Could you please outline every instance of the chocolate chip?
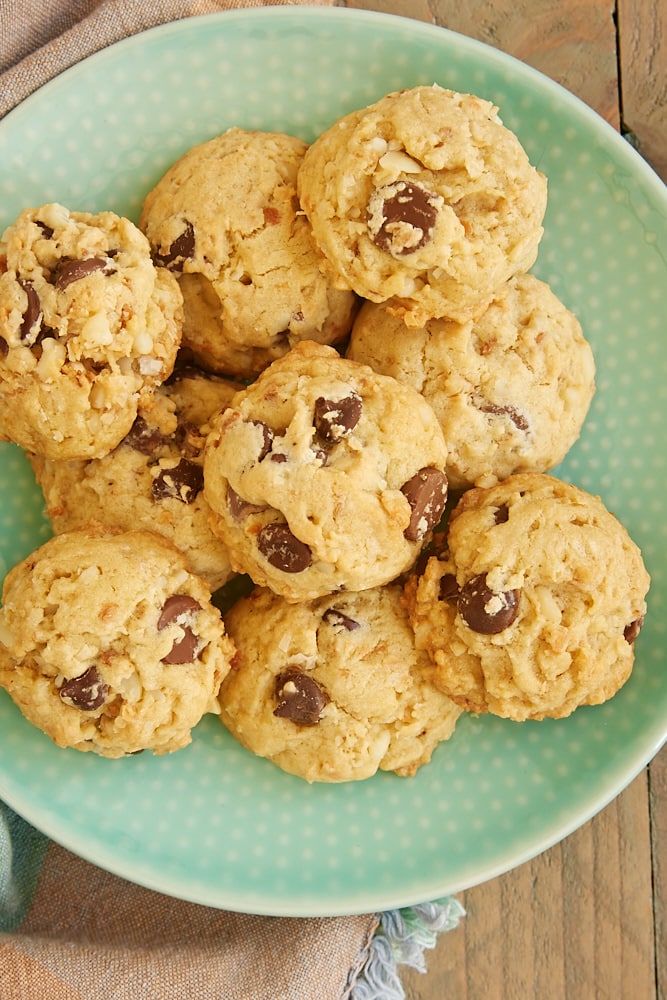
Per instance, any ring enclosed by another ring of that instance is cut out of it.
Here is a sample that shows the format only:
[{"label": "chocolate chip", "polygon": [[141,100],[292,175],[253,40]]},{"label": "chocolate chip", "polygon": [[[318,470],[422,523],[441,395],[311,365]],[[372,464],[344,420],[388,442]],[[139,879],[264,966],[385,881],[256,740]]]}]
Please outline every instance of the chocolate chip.
[{"label": "chocolate chip", "polygon": [[227,503],[229,511],[233,518],[238,521],[243,519],[251,513],[255,513],[263,511],[267,507],[254,504],[244,499],[228,484],[227,487]]},{"label": "chocolate chip", "polygon": [[274,438],[274,432],[264,421],[254,420],[250,422],[262,431],[263,439],[257,459],[257,461],[261,462],[271,450],[272,445]]},{"label": "chocolate chip", "polygon": [[91,258],[70,260],[64,259],[58,263],[55,273],[55,286],[57,290],[62,291],[75,281],[80,280],[93,273],[100,270],[107,274],[113,273],[113,269],[110,264],[108,258],[92,257]]},{"label": "chocolate chip", "polygon": [[509,510],[506,504],[502,504],[495,510],[494,515],[494,523],[497,524],[506,523],[509,518]]},{"label": "chocolate chip", "polygon": [[338,609],[332,607],[326,610],[322,616],[323,620],[329,624],[336,627],[341,627],[347,631],[355,631],[361,627],[359,622],[346,615]]},{"label": "chocolate chip", "polygon": [[470,579],[461,589],[458,601],[458,610],[465,623],[475,632],[487,635],[500,633],[514,621],[518,613],[519,591],[511,590],[498,593],[493,591],[488,587],[486,574],[480,574]]},{"label": "chocolate chip", "polygon": [[402,490],[412,510],[410,521],[404,532],[406,539],[410,541],[421,541],[432,528],[436,526],[441,517],[445,507],[447,496],[447,479],[445,473],[434,467],[424,467],[402,486]]},{"label": "chocolate chip", "polygon": [[355,391],[350,394],[339,400],[332,400],[321,397],[316,399],[314,409],[314,425],[319,438],[327,444],[335,444],[349,434],[356,426],[361,416],[362,410],[362,399]]},{"label": "chocolate chip", "polygon": [[438,599],[447,603],[457,603],[459,596],[459,589],[455,574],[446,573],[440,578]]},{"label": "chocolate chip", "polygon": [[7,342],[4,338],[0,337],[0,357],[6,358],[9,352],[9,346]]},{"label": "chocolate chip", "polygon": [[259,533],[257,541],[259,551],[275,569],[288,573],[297,573],[305,571],[312,564],[312,557],[310,548],[292,533],[286,523],[273,522],[264,526]]},{"label": "chocolate chip", "polygon": [[203,488],[203,470],[201,466],[183,457],[174,468],[162,468],[152,483],[152,496],[155,501],[171,498],[177,499],[186,504],[192,504]]},{"label": "chocolate chip", "polygon": [[195,247],[195,242],[194,229],[191,223],[186,221],[184,230],[172,243],[169,249],[165,254],[160,254],[157,250],[154,254],[154,259],[157,264],[167,267],[171,270],[176,271],[182,271],[184,262],[194,257]]},{"label": "chocolate chip", "polygon": [[188,458],[197,458],[201,453],[204,439],[201,434],[200,429],[196,424],[184,419],[179,419],[174,433],[173,438],[182,454]]},{"label": "chocolate chip", "polygon": [[191,663],[195,660],[199,641],[192,628],[183,620],[201,610],[201,605],[191,596],[184,594],[176,594],[168,598],[163,606],[157,625],[159,632],[170,624],[177,623],[183,630],[183,637],[175,642],[170,652],[160,661],[167,664],[178,664]]},{"label": "chocolate chip", "polygon": [[273,714],[278,717],[287,719],[299,726],[306,727],[318,724],[321,719],[323,710],[330,700],[326,692],[313,678],[308,676],[296,667],[289,667],[278,675],[276,679],[275,696],[278,703]]},{"label": "chocolate chip", "polygon": [[639,635],[644,623],[644,617],[641,616],[630,623],[624,630],[624,637],[629,644],[633,644]]},{"label": "chocolate chip", "polygon": [[108,695],[109,687],[101,678],[94,664],[82,674],[76,677],[65,680],[59,690],[59,695],[64,702],[84,711],[91,711],[100,707],[105,701]]},{"label": "chocolate chip", "polygon": [[372,197],[369,207],[368,225],[373,241],[380,249],[399,256],[405,256],[421,248],[431,240],[440,205],[442,201],[441,197],[416,184],[405,181],[398,181],[376,191]]},{"label": "chocolate chip", "polygon": [[165,602],[158,620],[158,630],[162,629],[168,625],[176,622],[181,615],[201,610],[201,606],[198,601],[189,595],[183,594],[176,594],[169,597]]},{"label": "chocolate chip", "polygon": [[163,446],[168,442],[169,438],[162,434],[159,428],[149,424],[143,417],[138,416],[135,421],[132,427],[124,439],[124,443],[128,445],[138,452],[148,455],[153,455]]},{"label": "chocolate chip", "polygon": [[27,298],[27,305],[23,315],[20,331],[20,338],[22,342],[29,345],[35,343],[39,334],[39,326],[33,334],[33,329],[39,322],[42,316],[42,312],[40,300],[32,282],[28,280],[24,280],[19,278],[18,282],[25,293]]},{"label": "chocolate chip", "polygon": [[528,431],[530,426],[526,417],[513,407],[508,405],[500,405],[487,402],[479,403],[477,407],[481,412],[499,416],[507,416],[517,428],[522,431]]}]

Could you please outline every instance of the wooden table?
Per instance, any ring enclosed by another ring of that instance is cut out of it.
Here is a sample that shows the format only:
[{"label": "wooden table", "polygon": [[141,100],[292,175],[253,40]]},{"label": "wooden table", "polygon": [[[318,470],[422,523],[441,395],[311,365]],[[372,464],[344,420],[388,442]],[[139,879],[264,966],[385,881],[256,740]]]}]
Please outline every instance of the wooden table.
[{"label": "wooden table", "polygon": [[[563,842],[508,874],[460,894],[468,916],[455,931],[440,936],[436,949],[427,953],[427,975],[409,969],[401,974],[408,1000],[620,1000],[665,1000],[667,996],[667,746],[613,803]],[[477,38],[520,58],[573,91],[632,141],[663,179],[667,181],[667,2],[661,0],[478,0],[349,0],[341,6],[379,10],[435,23]]]}]

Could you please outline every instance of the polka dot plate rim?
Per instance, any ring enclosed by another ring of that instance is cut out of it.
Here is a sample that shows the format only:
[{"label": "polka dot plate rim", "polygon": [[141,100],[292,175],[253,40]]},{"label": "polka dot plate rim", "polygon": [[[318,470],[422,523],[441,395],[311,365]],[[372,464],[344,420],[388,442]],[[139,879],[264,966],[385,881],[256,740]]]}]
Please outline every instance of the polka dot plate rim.
[{"label": "polka dot plate rim", "polygon": [[[0,228],[4,228],[24,206],[54,200],[82,210],[112,209],[136,220],[142,198],[165,169],[186,149],[231,125],[292,132],[310,140],[338,116],[401,87],[434,82],[491,99],[549,181],[549,208],[535,272],[578,314],[596,356],[598,390],[580,439],[555,474],[602,496],[642,548],[652,581],[646,625],[637,643],[636,670],[622,691],[606,705],[579,709],[566,720],[516,724],[491,717],[463,716],[454,735],[412,779],[382,773],[365,782],[311,786],[244,751],[212,716],[197,726],[191,747],[165,758],[145,754],[115,762],[61,749],[27,723],[5,693],[0,691],[0,796],[38,828],[80,856],[139,884],[191,901],[239,911],[288,916],[334,915],[410,905],[464,889],[515,867],[568,835],[612,800],[654,756],[667,736],[667,672],[663,668],[667,548],[667,471],[661,432],[667,416],[667,346],[660,336],[667,310],[667,193],[660,179],[608,124],[567,91],[519,61],[472,39],[417,21],[352,9],[276,7],[206,15],[170,23],[117,43],[70,68],[0,121]],[[0,575],[50,534],[29,465],[18,447],[0,444]]]}]

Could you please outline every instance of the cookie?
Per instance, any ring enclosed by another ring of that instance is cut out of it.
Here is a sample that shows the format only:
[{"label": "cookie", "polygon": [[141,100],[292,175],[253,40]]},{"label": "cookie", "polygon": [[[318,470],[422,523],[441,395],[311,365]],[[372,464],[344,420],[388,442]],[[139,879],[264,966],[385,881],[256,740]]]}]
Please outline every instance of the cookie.
[{"label": "cookie", "polygon": [[447,317],[462,323],[481,313],[498,289],[512,276],[528,270],[536,259],[546,205],[547,180],[531,164],[516,135],[503,125],[494,106],[484,99],[434,86],[420,86],[389,94],[368,107],[349,113],[320,135],[308,149],[298,175],[298,195],[312,227],[313,237],[339,287],[352,289],[374,303],[393,299],[392,307],[409,326],[419,327],[432,317]]},{"label": "cookie", "polygon": [[211,426],[204,459],[204,493],[213,511],[212,527],[227,545],[233,568],[290,600],[308,600],[341,590],[362,590],[381,585],[404,573],[413,563],[444,508],[447,490],[444,468],[447,456],[441,428],[430,406],[416,390],[342,357],[333,348],[302,341],[286,356],[271,364]]},{"label": "cookie", "polygon": [[176,281],[170,273],[153,265],[148,241],[133,223],[108,211],[97,215],[69,210],[57,203],[23,211],[0,239],[0,438],[13,441],[28,451],[59,460],[99,457],[115,447],[131,427],[141,404],[172,371],[181,336],[183,300]]},{"label": "cookie", "polygon": [[568,717],[578,706],[600,704],[613,696],[629,678],[634,663],[634,644],[643,623],[649,580],[639,549],[599,498],[546,474],[518,474],[489,489],[476,488],[465,493],[450,517],[447,541],[449,550],[430,558],[422,575],[410,578],[405,595],[418,647],[429,652],[436,667],[436,683],[450,697],[468,711],[489,713],[516,720]]},{"label": "cookie", "polygon": [[191,742],[191,732],[205,713],[218,711],[216,697],[234,652],[206,584],[188,571],[184,557],[159,535],[141,531],[114,533],[92,527],[55,536],[11,570],[5,580],[0,621],[0,682],[27,718],[59,745],[114,758],[148,749],[160,754],[180,749]]},{"label": "cookie", "polygon": [[413,635],[401,602],[401,586],[393,584],[383,588],[322,598],[314,602],[289,604],[266,588],[258,588],[237,603],[225,617],[227,629],[238,650],[232,668],[220,689],[221,721],[246,748],[307,781],[341,782],[369,778],[379,769],[409,776],[429,760],[437,744],[451,736],[462,710],[436,688],[429,679],[433,670],[429,657],[415,648]]},{"label": "cookie", "polygon": [[442,319],[429,320],[422,329],[410,329],[383,304],[365,303],[355,321],[346,356],[409,384],[423,394],[440,420],[448,449],[447,473],[451,490],[475,485],[488,487],[514,473],[525,471],[546,472],[558,464],[577,440],[595,391],[595,364],[592,350],[575,315],[563,305],[547,284],[527,273],[509,280],[479,319],[462,324]]},{"label": "cookie", "polygon": [[283,134],[232,129],[191,149],[169,169],[145,199],[139,224],[153,247],[156,260],[177,273],[185,304],[184,343],[193,350],[197,362],[212,370],[244,379],[255,375],[299,340],[308,339],[328,344],[338,343],[349,331],[357,301],[350,292],[336,289],[323,275],[311,243],[309,224],[298,206],[295,180],[307,146],[300,139]]},{"label": "cookie", "polygon": [[187,558],[191,571],[204,578],[215,591],[230,579],[232,573],[226,546],[211,530],[209,523],[210,509],[203,492],[203,453],[207,420],[225,408],[242,385],[188,368],[177,372],[155,394],[149,407],[141,411],[126,437],[111,453],[99,459],[58,462],[38,456],[30,457],[36,477],[45,497],[47,514],[55,534],[82,527],[92,520],[123,530],[138,528],[156,531],[168,538]]}]

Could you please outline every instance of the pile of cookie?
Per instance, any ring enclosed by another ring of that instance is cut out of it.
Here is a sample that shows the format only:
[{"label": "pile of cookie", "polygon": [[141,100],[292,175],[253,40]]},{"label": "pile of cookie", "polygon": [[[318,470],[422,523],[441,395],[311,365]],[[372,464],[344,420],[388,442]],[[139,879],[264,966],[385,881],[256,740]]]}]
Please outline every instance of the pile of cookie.
[{"label": "pile of cookie", "polygon": [[0,682],[27,717],[60,745],[117,757],[149,748],[158,754],[185,746],[202,714],[213,710],[244,747],[308,781],[356,781],[381,769],[411,776],[451,734],[464,710],[516,720],[560,717],[613,696],[631,673],[649,582],[639,549],[600,499],[549,475],[578,438],[595,390],[594,356],[573,313],[531,272],[542,236],[548,185],[490,102],[433,85],[393,93],[338,120],[309,146],[293,136],[234,128],[189,150],[146,194],[138,226],[107,211],[94,215],[51,204],[25,210],[0,238],[0,436],[25,448],[43,494],[55,536],[7,574],[0,613]]}]

